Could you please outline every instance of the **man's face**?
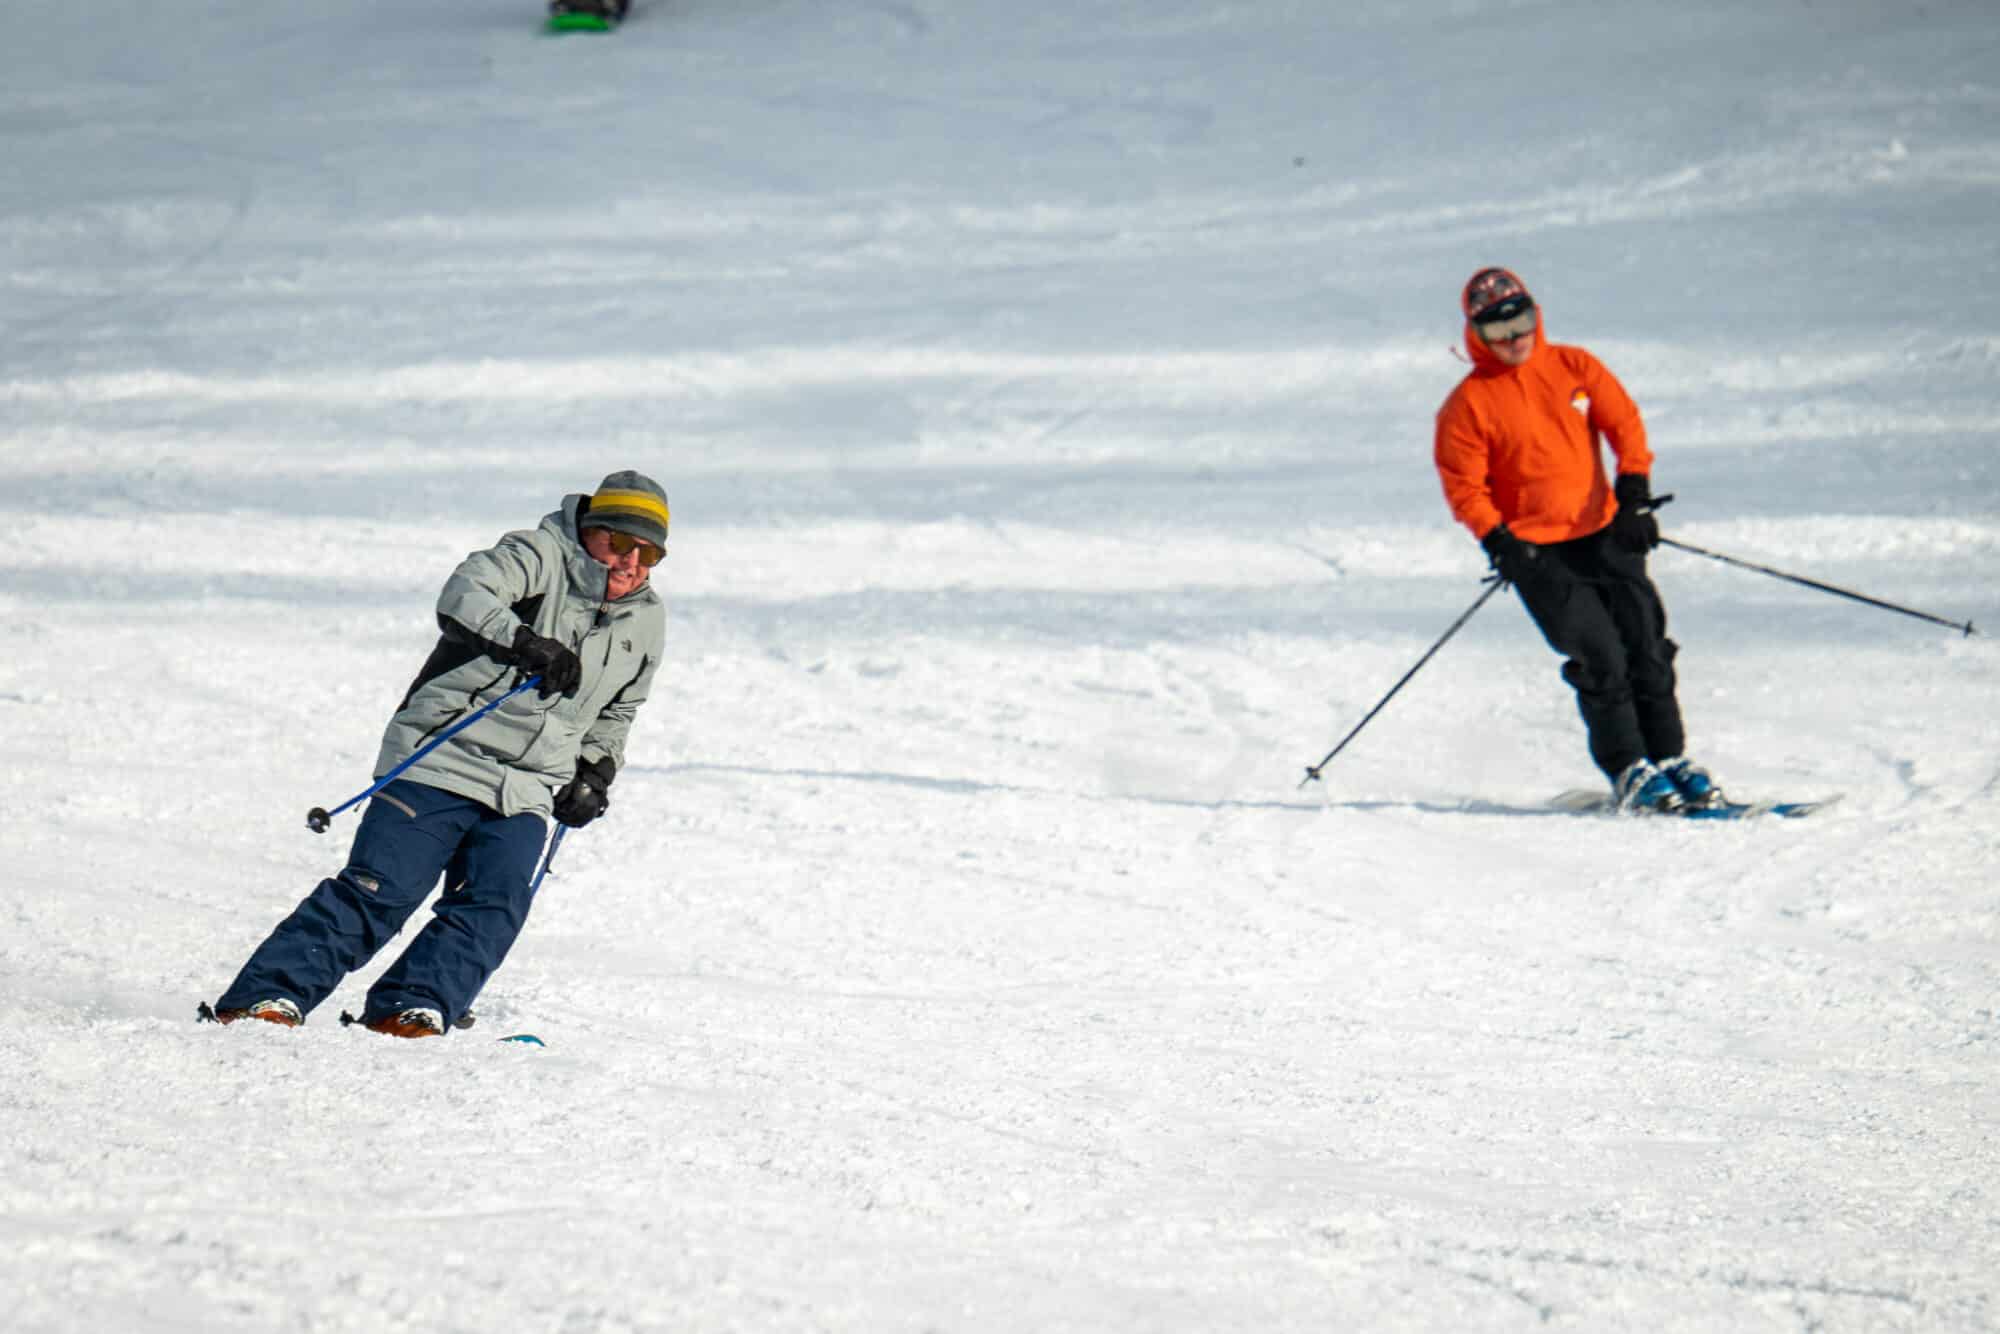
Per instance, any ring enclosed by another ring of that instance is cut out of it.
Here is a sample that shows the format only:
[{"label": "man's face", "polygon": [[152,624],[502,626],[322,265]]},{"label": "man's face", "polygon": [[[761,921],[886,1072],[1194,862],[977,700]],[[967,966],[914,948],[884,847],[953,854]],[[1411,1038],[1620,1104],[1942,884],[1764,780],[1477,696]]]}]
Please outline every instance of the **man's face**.
[{"label": "man's face", "polygon": [[[584,528],[581,534],[582,545],[591,557],[608,568],[608,596],[614,600],[627,595],[645,584],[650,574],[649,562],[656,562],[663,554],[649,544],[604,528],[592,526]],[[628,549],[621,553],[615,549],[623,545]]]},{"label": "man's face", "polygon": [[1525,363],[1533,352],[1538,331],[1538,316],[1534,308],[1530,307],[1507,319],[1476,323],[1475,328],[1482,340],[1502,363],[1509,366],[1519,366]]}]

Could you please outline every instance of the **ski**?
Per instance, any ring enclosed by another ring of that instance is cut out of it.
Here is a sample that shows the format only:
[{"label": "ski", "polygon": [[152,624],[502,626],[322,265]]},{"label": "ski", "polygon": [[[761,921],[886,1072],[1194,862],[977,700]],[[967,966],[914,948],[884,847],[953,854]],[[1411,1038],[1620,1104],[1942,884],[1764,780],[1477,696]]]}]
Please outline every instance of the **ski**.
[{"label": "ski", "polygon": [[1803,818],[1833,805],[1841,800],[1841,793],[1823,798],[1806,800],[1766,801],[1743,803],[1726,801],[1712,806],[1690,808],[1680,813],[1684,819],[1735,820],[1756,818],[1767,816],[1783,819]]},{"label": "ski", "polygon": [[[503,1036],[495,1040],[502,1042],[520,1043],[545,1048],[546,1044],[537,1034],[522,1032]],[[468,1010],[454,1021],[453,1027],[461,1031],[473,1028],[479,1020],[473,1010]]]},{"label": "ski", "polygon": [[[1767,817],[1783,819],[1803,818],[1830,807],[1842,799],[1842,793],[1823,798],[1806,800],[1775,800],[1744,802],[1725,801],[1711,805],[1687,808],[1664,817],[1647,815],[1643,818],[1672,818],[1731,821]],[[1610,793],[1588,789],[1573,789],[1559,794],[1550,800],[1549,805],[1556,810],[1579,814],[1614,815],[1618,813]]]}]

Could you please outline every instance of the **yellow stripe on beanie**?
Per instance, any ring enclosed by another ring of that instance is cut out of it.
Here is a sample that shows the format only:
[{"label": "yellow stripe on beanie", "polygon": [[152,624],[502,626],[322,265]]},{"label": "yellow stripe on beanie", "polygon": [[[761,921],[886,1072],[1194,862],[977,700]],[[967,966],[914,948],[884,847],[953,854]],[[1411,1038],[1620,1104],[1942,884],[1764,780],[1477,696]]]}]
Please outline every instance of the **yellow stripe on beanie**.
[{"label": "yellow stripe on beanie", "polygon": [[668,505],[660,498],[642,491],[601,489],[592,496],[589,512],[591,516],[605,516],[623,514],[654,519],[665,529],[670,527],[670,511]]}]

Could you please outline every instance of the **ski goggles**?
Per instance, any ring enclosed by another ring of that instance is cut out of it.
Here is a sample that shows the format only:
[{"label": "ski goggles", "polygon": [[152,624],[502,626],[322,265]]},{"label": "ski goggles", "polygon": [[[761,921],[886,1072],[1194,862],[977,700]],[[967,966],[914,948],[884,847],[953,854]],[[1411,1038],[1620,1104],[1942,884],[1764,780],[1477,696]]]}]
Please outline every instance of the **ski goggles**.
[{"label": "ski goggles", "polygon": [[1506,317],[1478,321],[1475,326],[1481,337],[1488,344],[1509,341],[1529,335],[1536,330],[1538,321],[1536,310],[1531,304]]},{"label": "ski goggles", "polygon": [[622,557],[636,550],[641,567],[650,568],[660,563],[665,554],[663,549],[643,540],[621,532],[606,531],[607,543],[613,553]]}]

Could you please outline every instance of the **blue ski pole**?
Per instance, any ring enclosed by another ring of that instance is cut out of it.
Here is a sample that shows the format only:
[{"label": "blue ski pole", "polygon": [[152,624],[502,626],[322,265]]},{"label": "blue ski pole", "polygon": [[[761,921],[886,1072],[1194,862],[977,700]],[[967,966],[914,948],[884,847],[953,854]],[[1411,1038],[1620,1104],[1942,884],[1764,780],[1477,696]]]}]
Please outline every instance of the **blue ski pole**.
[{"label": "blue ski pole", "polygon": [[555,833],[550,843],[540,868],[535,877],[530,890],[531,896],[538,890],[541,883],[548,872],[558,849],[569,827],[558,821]]},{"label": "blue ski pole", "polygon": [[395,779],[412,765],[443,743],[513,697],[537,685],[541,678],[537,675],[529,678],[446,730],[389,771],[366,789],[330,812],[318,806],[308,811],[307,824],[315,833],[323,833],[329,828],[332,817],[370,797]]}]

